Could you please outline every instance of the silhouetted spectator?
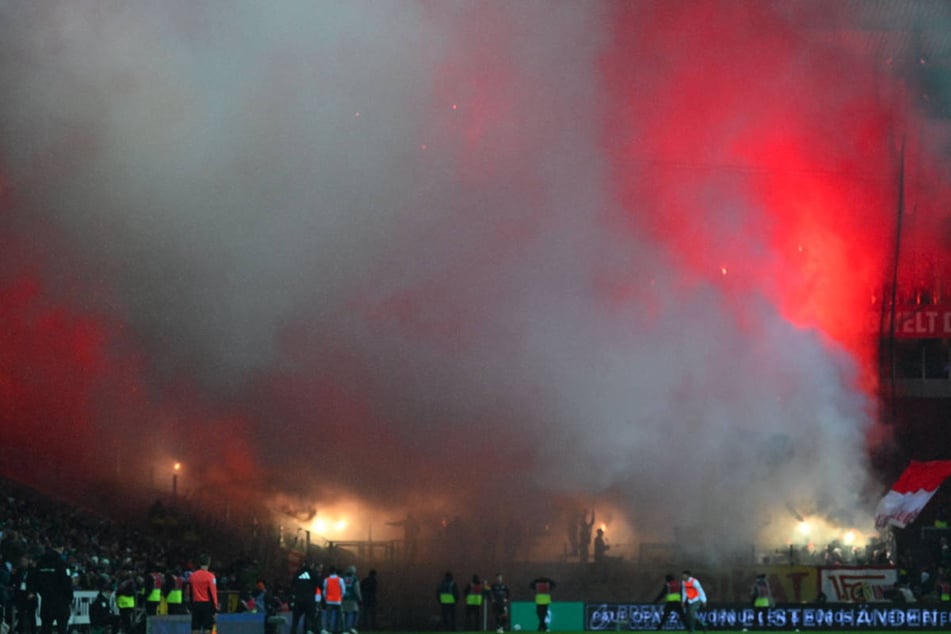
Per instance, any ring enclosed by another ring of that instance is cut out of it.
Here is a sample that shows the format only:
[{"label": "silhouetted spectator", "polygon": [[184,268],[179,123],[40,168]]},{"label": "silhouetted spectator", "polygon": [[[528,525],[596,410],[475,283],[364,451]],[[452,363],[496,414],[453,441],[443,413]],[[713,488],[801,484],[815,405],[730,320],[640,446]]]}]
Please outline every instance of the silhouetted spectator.
[{"label": "silhouetted spectator", "polygon": [[344,593],[343,600],[341,604],[341,610],[343,621],[343,631],[352,634],[357,634],[356,626],[359,616],[360,605],[362,601],[361,586],[356,567],[352,565],[348,566],[343,577],[344,587]]},{"label": "silhouetted spectator", "polygon": [[15,612],[15,622],[14,634],[34,634],[38,601],[36,594],[28,588],[32,585],[32,576],[35,570],[32,559],[28,554],[24,554],[19,557],[19,562],[13,572],[11,582],[14,590],[13,595],[13,605]]},{"label": "silhouetted spectator", "polygon": [[590,515],[590,519],[588,519],[588,511],[584,510],[579,521],[579,558],[581,563],[587,563],[589,559],[590,548],[592,541],[592,530],[595,520],[595,514],[592,508]]},{"label": "silhouetted spectator", "polygon": [[32,589],[40,598],[41,634],[51,634],[54,622],[60,634],[68,634],[68,622],[71,614],[73,595],[73,584],[63,557],[64,547],[62,539],[57,537],[52,540],[51,545],[37,561],[35,574],[31,577],[33,581]]},{"label": "silhouetted spectator", "polygon": [[113,615],[111,609],[111,599],[112,589],[111,585],[107,582],[102,584],[100,590],[89,605],[90,634],[108,634],[112,631],[113,625]]},{"label": "silhouetted spectator", "polygon": [[316,609],[315,594],[320,582],[318,576],[309,563],[305,560],[300,566],[292,582],[293,600],[291,634],[297,634],[299,624],[303,621],[303,634],[316,631],[314,622],[316,615]]},{"label": "silhouetted spectator", "polygon": [[377,627],[376,619],[377,599],[378,581],[376,569],[371,569],[368,574],[361,582],[361,592],[363,599],[361,614],[361,627],[367,630],[375,630]]}]

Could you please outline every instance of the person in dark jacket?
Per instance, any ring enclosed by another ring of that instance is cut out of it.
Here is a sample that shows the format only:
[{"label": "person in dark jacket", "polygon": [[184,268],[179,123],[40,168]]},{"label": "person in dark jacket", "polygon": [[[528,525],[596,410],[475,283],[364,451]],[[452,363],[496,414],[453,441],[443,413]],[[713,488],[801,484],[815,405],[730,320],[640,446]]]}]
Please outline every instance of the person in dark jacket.
[{"label": "person in dark jacket", "polygon": [[264,634],[277,634],[281,627],[287,621],[282,617],[277,614],[282,606],[280,598],[273,592],[269,588],[266,581],[262,579],[257,582],[254,598],[256,609],[264,614]]},{"label": "person in dark jacket", "polygon": [[100,590],[93,599],[89,606],[90,634],[107,634],[111,632],[114,619],[111,607],[111,601],[112,587],[111,583],[107,582],[102,584]]},{"label": "person in dark jacket", "polygon": [[361,593],[363,598],[363,602],[361,612],[361,618],[362,628],[369,631],[377,629],[376,620],[377,598],[378,581],[376,569],[370,569],[368,576],[361,580]]},{"label": "person in dark jacket", "polygon": [[14,634],[34,634],[38,601],[35,593],[31,590],[32,582],[32,577],[35,573],[35,565],[31,556],[25,554],[20,557],[18,566],[14,569],[11,582],[14,591],[13,602],[16,615]]},{"label": "person in dark jacket", "polygon": [[292,581],[292,593],[293,601],[291,634],[297,634],[299,622],[303,621],[303,633],[315,632],[316,603],[315,594],[320,582],[319,576],[312,568],[309,563],[305,561],[301,565]]},{"label": "person in dark jacket", "polygon": [[72,581],[63,556],[64,545],[62,540],[56,538],[37,561],[34,575],[32,576],[33,586],[32,590],[40,597],[40,613],[41,619],[40,634],[51,634],[54,622],[60,634],[67,634],[72,609],[73,593]]},{"label": "person in dark jacket", "polygon": [[[12,566],[7,562],[3,561],[2,553],[0,556],[0,628],[4,625],[9,625],[13,615],[13,597],[12,574]],[[2,531],[0,531],[0,538],[2,538]]]},{"label": "person in dark jacket", "polygon": [[507,625],[509,610],[510,591],[508,587],[504,582],[503,573],[497,572],[495,582],[491,586],[489,590],[492,602],[497,634],[503,634]]}]

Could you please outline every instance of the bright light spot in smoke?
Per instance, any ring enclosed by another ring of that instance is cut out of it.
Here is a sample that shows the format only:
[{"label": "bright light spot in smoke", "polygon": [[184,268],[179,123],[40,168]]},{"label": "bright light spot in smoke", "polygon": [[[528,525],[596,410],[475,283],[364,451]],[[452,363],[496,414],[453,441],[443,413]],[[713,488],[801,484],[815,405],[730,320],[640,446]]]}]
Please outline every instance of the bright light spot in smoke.
[{"label": "bright light spot in smoke", "polygon": [[835,545],[850,549],[857,547],[863,547],[870,541],[870,536],[856,529],[836,524],[820,517],[812,517],[807,520],[801,521],[790,527],[789,544],[802,544],[806,542],[814,543],[823,548],[829,545]]},{"label": "bright light spot in smoke", "polygon": [[452,104],[452,106],[451,106],[453,110],[457,110],[457,104]]},{"label": "bright light spot in smoke", "polygon": [[723,266],[722,268],[721,266],[721,274],[725,276],[726,274],[727,276],[727,267]]},{"label": "bright light spot in smoke", "polygon": [[387,522],[399,519],[405,516],[405,509],[389,510],[382,511],[374,506],[364,504],[361,500],[335,494],[333,504],[319,499],[303,499],[298,497],[276,496],[271,502],[275,521],[287,527],[288,521],[293,521],[293,526],[309,531],[313,543],[319,543],[323,540],[361,540],[370,538],[396,539],[404,535],[401,526],[390,526]]},{"label": "bright light spot in smoke", "polygon": [[321,517],[318,517],[313,520],[311,527],[312,532],[321,535],[326,535],[330,532],[339,533],[345,531],[348,525],[347,520],[342,518],[334,520]]}]

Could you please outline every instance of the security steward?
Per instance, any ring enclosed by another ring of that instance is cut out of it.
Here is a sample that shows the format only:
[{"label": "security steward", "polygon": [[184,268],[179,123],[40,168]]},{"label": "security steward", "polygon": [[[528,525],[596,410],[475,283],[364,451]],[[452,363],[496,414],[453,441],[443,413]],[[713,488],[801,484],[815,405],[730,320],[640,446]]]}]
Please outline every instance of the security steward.
[{"label": "security steward", "polygon": [[442,623],[444,631],[456,631],[456,603],[458,599],[458,588],[454,580],[451,572],[447,571],[437,588],[436,597],[441,607]]},{"label": "security steward", "polygon": [[556,582],[550,578],[542,576],[535,579],[530,583],[530,587],[535,594],[536,613],[538,620],[537,632],[545,632],[549,631],[549,607],[552,602],[551,592],[556,587]]},{"label": "security steward", "polygon": [[484,599],[487,589],[486,584],[477,574],[473,574],[471,580],[467,585],[465,589],[465,626],[467,630],[474,631],[482,629],[482,615]]},{"label": "security steward", "polygon": [[768,610],[773,604],[773,598],[766,574],[761,573],[757,575],[751,591],[751,599],[754,611],[754,618],[753,627],[764,628],[768,625]]},{"label": "security steward", "polygon": [[654,601],[655,604],[664,599],[664,606],[662,616],[656,628],[659,632],[664,627],[671,615],[676,615],[680,620],[681,625],[686,622],[682,604],[681,587],[681,582],[675,578],[673,574],[666,574],[664,583]]}]

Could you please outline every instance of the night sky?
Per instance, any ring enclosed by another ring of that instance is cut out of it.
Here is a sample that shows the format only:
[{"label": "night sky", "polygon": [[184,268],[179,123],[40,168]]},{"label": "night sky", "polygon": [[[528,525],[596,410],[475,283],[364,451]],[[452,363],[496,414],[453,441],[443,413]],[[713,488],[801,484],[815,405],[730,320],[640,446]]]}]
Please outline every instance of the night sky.
[{"label": "night sky", "polygon": [[[920,105],[941,98],[940,82],[923,97],[921,45],[951,22],[939,4],[818,2],[369,2],[130,2],[51,0],[0,4],[0,471],[40,487],[113,478],[164,486],[178,460],[182,493],[249,491],[280,506],[314,508],[327,520],[346,516],[351,538],[401,534],[385,524],[411,510],[431,527],[455,515],[471,523],[517,518],[556,546],[571,513],[594,506],[615,544],[662,540],[671,525],[699,540],[727,544],[792,538],[796,513],[867,532],[883,486],[868,458],[885,437],[876,403],[876,342],[867,327],[892,266],[902,146],[908,175],[906,239],[921,254],[951,251],[947,126]],[[926,30],[917,45],[908,34],[916,24]]]}]

